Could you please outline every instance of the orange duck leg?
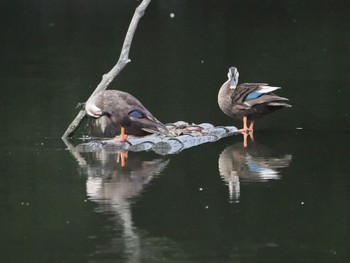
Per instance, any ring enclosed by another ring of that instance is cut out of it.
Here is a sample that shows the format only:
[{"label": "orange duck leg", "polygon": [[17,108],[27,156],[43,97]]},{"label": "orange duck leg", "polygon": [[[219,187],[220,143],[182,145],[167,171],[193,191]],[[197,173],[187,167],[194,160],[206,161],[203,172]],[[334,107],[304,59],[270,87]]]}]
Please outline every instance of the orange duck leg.
[{"label": "orange duck leg", "polygon": [[121,133],[119,139],[116,140],[119,142],[123,142],[127,141],[128,136],[125,131],[125,128],[123,127],[121,127]]}]

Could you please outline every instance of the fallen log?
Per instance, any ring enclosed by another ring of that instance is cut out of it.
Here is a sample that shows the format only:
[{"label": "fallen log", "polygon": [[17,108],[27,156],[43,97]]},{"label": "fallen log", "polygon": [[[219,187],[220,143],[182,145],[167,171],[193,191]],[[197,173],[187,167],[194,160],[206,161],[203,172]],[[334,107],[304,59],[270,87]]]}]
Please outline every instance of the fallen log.
[{"label": "fallen log", "polygon": [[101,139],[89,138],[87,142],[82,143],[76,146],[76,150],[79,152],[89,152],[104,151],[112,153],[116,153],[123,150],[135,152],[144,151],[153,151],[161,155],[165,155],[178,153],[186,149],[209,142],[213,142],[226,137],[238,134],[237,128],[233,126],[215,126],[209,123],[195,124],[190,124],[180,121],[166,125],[172,135],[168,136],[163,136],[154,134],[142,137],[129,136],[126,142],[121,142],[117,141],[118,137],[111,139]]}]

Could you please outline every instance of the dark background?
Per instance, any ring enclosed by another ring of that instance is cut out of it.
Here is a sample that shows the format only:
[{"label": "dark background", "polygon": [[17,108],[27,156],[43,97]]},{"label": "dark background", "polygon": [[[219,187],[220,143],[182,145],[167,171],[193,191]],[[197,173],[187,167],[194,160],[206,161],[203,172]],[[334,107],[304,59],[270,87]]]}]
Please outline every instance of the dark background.
[{"label": "dark background", "polygon": [[[240,82],[264,82],[283,88],[277,94],[289,98],[293,107],[265,117],[256,123],[255,141],[270,151],[259,151],[263,158],[278,157],[288,154],[293,156],[290,166],[280,170],[280,179],[262,183],[242,181],[239,203],[229,201],[227,187],[218,170],[218,158],[224,149],[241,142],[242,137],[236,136],[185,151],[177,155],[161,157],[151,153],[130,154],[128,170],[120,171],[112,156],[108,162],[101,156],[88,156],[98,162],[86,168],[78,165],[60,138],[77,113],[76,104],[86,100],[105,74],[116,64],[130,20],[139,1],[119,0],[38,1],[0,1],[0,95],[1,119],[0,138],[1,154],[0,171],[1,245],[4,262],[87,262],[134,261],[145,259],[156,262],[187,261],[256,262],[345,262],[349,260],[349,168],[347,164],[349,157],[349,47],[350,42],[349,1],[330,1],[187,0],[169,1],[153,0],[139,24],[130,51],[131,61],[110,86],[134,94],[160,120],[166,123],[180,120],[197,123],[207,122],[217,125],[242,125],[222,114],[217,104],[217,92],[227,77],[227,69],[235,65],[240,73]],[[88,188],[92,170],[99,170],[97,178],[113,178],[107,170],[129,177],[137,171],[133,158],[136,163],[159,158],[170,159],[169,164],[144,189],[122,203],[112,198],[105,203],[90,196]],[[120,207],[130,206],[135,237],[124,232]],[[136,250],[140,256],[135,259],[132,255]]]}]

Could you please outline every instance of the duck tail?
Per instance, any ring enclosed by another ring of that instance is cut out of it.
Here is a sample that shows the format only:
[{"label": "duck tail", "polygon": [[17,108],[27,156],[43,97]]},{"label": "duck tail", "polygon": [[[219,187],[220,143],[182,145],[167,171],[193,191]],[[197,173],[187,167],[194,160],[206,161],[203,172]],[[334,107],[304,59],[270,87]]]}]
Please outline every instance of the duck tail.
[{"label": "duck tail", "polygon": [[166,135],[170,134],[170,133],[166,126],[162,123],[156,119],[140,118],[142,119],[132,118],[131,116],[131,120],[132,120],[139,123],[141,127],[141,129],[149,133],[156,134],[161,134]]},{"label": "duck tail", "polygon": [[164,127],[159,126],[155,127],[154,126],[152,127],[143,127],[142,130],[143,130],[150,133],[154,134],[165,135],[169,135],[170,133],[168,129],[164,126]]},{"label": "duck tail", "polygon": [[275,102],[271,102],[267,105],[271,106],[275,106],[279,107],[277,106],[284,107],[291,107],[293,106],[282,101],[277,101]]}]

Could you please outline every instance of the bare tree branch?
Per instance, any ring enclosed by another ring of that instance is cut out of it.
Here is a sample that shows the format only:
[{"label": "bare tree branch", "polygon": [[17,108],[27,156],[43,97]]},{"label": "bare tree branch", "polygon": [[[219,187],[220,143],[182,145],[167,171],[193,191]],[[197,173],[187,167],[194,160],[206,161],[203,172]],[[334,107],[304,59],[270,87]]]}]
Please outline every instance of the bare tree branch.
[{"label": "bare tree branch", "polygon": [[[121,71],[131,60],[129,58],[129,53],[132,41],[139,21],[144,14],[147,7],[152,0],[143,0],[139,6],[137,7],[135,11],[127,32],[123,45],[119,59],[116,65],[106,74],[104,74],[101,81],[94,91],[90,96],[90,98],[99,92],[105,90],[108,86]],[[82,119],[84,118],[86,114],[85,110],[81,110],[73,121],[69,126],[64,134],[63,133],[62,139],[66,139],[72,135],[74,131],[78,128]]]}]

